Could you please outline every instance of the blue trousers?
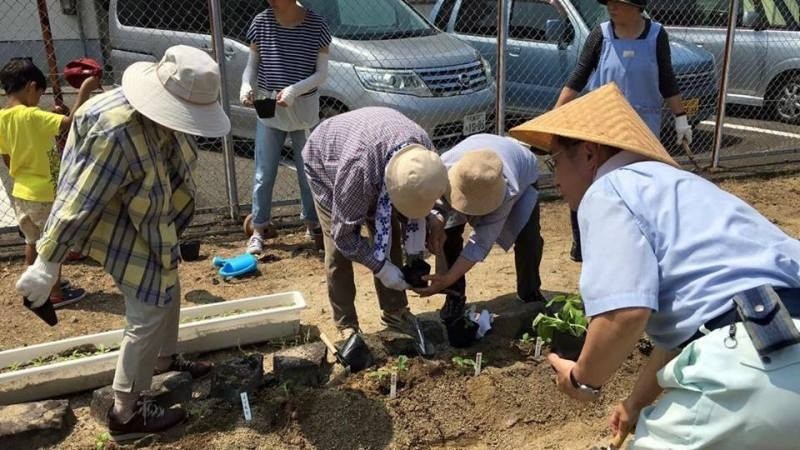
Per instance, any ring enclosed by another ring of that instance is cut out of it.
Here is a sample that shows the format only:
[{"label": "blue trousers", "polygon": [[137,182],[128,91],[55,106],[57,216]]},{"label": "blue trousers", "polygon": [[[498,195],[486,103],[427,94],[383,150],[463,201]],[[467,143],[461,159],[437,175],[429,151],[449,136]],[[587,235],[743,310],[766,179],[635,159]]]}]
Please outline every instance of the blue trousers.
[{"label": "blue trousers", "polygon": [[292,147],[292,153],[299,185],[302,208],[302,216],[305,222],[315,226],[318,224],[318,220],[311,191],[306,178],[302,156],[302,150],[306,142],[307,130],[301,130],[289,132],[267,127],[260,119],[257,123],[255,146],[255,172],[253,180],[253,195],[252,204],[253,224],[254,228],[263,230],[269,223],[271,219],[272,196],[283,147],[287,134],[291,137]]}]

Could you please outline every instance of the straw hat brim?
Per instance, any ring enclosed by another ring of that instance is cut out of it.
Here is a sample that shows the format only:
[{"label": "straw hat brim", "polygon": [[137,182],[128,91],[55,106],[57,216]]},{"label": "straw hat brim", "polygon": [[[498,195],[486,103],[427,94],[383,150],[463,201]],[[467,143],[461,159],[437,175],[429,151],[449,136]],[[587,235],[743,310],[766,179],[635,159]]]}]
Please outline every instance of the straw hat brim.
[{"label": "straw hat brim", "polygon": [[192,135],[213,138],[221,137],[229,133],[231,126],[230,120],[219,102],[208,104],[199,104],[186,101],[170,93],[159,80],[156,73],[157,64],[150,62],[137,62],[128,67],[125,71],[122,78],[122,89],[125,96],[133,108],[149,119],[167,128]]},{"label": "straw hat brim", "polygon": [[468,216],[484,216],[498,209],[503,203],[507,191],[506,186],[505,178],[501,176],[497,183],[492,184],[490,192],[483,192],[480,198],[472,198],[463,191],[458,183],[453,182],[457,177],[452,167],[448,172],[448,176],[451,181],[449,191],[446,195],[448,202],[452,208],[459,212]]},{"label": "straw hat brim", "polygon": [[[437,200],[447,193],[448,187],[447,172],[439,159],[438,164],[441,173],[429,177],[429,182],[438,184],[430,189],[431,193],[428,197],[399,195],[388,181],[400,177],[401,167],[404,163],[404,156],[414,151],[424,151],[434,156],[438,160],[438,155],[425,147],[417,144],[410,144],[397,151],[388,162],[385,171],[385,178],[390,199],[394,208],[401,214],[410,219],[422,219],[428,215]],[[435,171],[438,167],[431,167]]]},{"label": "straw hat brim", "polygon": [[652,160],[659,161],[676,167],[680,167],[625,98],[615,83],[612,82],[570,102],[509,130],[511,136],[531,146],[536,153],[552,154],[554,150],[554,135],[608,146],[638,154]]}]

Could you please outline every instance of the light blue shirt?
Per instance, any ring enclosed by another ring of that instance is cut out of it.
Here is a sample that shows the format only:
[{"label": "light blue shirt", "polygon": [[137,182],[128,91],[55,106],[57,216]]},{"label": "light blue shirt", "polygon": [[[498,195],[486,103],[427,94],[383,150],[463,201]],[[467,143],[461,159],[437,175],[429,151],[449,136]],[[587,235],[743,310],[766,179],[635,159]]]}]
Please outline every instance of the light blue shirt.
[{"label": "light blue shirt", "polygon": [[469,222],[473,231],[460,255],[469,261],[476,262],[484,260],[495,242],[507,251],[511,248],[520,232],[528,221],[538,199],[538,191],[531,186],[539,179],[537,160],[532,152],[511,139],[491,134],[478,134],[469,137],[442,155],[441,159],[448,170],[453,166],[467,153],[478,150],[491,150],[501,159],[507,190],[503,203],[498,209],[484,216],[464,216],[452,210],[448,211],[448,228]]},{"label": "light blue shirt", "polygon": [[593,316],[617,309],[632,307],[651,308],[653,312],[646,329],[656,345],[670,349],[676,347],[694,334],[703,323],[733,308],[732,296],[740,291],[766,284],[778,287],[800,287],[800,242],[786,234],[746,203],[698,176],[663,163],[650,161],[640,162],[631,152],[620,152],[604,164],[580,203],[578,214],[582,245],[583,263],[580,286],[588,316]]}]

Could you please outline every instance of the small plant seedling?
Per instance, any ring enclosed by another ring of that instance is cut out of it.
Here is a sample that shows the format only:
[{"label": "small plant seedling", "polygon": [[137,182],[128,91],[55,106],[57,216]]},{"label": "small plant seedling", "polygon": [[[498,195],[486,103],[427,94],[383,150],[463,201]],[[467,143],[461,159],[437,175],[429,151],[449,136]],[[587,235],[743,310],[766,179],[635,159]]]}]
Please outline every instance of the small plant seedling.
[{"label": "small plant seedling", "polygon": [[409,360],[407,356],[403,355],[399,355],[395,361],[391,365],[384,367],[378,369],[374,371],[367,374],[368,377],[376,379],[381,383],[385,377],[390,376],[391,373],[394,372],[398,373],[407,371],[409,368]]},{"label": "small plant seedling", "polygon": [[104,432],[102,433],[98,433],[95,437],[95,450],[106,450],[109,446],[111,442],[111,438],[109,432]]},{"label": "small plant seedling", "polygon": [[[459,356],[454,356],[451,360],[456,367],[462,372],[467,373],[471,371],[475,371],[477,364],[476,360],[465,357]],[[482,356],[481,366],[486,366],[488,361],[486,357]]]},{"label": "small plant seedling", "polygon": [[562,309],[555,315],[549,315],[541,313],[537,315],[533,322],[533,326],[536,330],[537,335],[547,342],[551,342],[554,331],[558,331],[571,334],[576,337],[581,337],[586,333],[588,322],[582,308],[582,300],[580,295],[568,295],[570,296],[559,295],[550,300],[546,306],[549,307],[555,303],[563,303]]},{"label": "small plant seedling", "polygon": [[521,338],[520,341],[521,344],[533,344],[535,341],[535,337],[534,337],[528,333],[524,333]]}]

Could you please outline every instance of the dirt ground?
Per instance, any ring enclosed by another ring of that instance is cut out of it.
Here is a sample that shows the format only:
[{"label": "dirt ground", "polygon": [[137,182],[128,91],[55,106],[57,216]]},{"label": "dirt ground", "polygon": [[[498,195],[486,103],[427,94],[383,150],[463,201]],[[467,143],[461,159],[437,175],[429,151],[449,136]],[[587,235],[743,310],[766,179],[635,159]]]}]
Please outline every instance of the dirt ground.
[{"label": "dirt ground", "polygon": [[[551,368],[532,357],[516,343],[492,337],[467,352],[447,352],[429,360],[411,358],[408,371],[400,373],[401,388],[397,399],[389,400],[378,380],[363,374],[353,375],[341,386],[327,389],[293,390],[277,387],[262,390],[251,402],[255,419],[246,424],[238,407],[212,401],[198,401],[190,407],[191,419],[183,426],[155,441],[140,442],[140,446],[163,448],[316,448],[321,449],[414,448],[470,448],[581,449],[605,441],[607,417],[612,405],[623,398],[632,385],[644,357],[635,351],[596,404],[580,405],[557,393],[552,383]],[[185,305],[202,304],[293,290],[301,291],[309,305],[300,318],[304,325],[315,326],[329,335],[333,332],[321,257],[309,249],[301,233],[284,234],[270,244],[267,263],[260,264],[260,275],[232,282],[220,280],[210,262],[213,255],[232,256],[242,251],[246,240],[240,234],[204,239],[200,261],[182,264],[181,275]],[[92,294],[84,301],[59,311],[60,325],[51,329],[23,309],[13,287],[23,268],[21,260],[0,263],[0,291],[8,293],[0,302],[0,316],[5,317],[0,332],[0,350],[123,327],[124,305],[111,280],[95,263],[66,264],[63,275]],[[800,236],[800,175],[722,182],[721,186],[746,200],[790,235]],[[580,266],[567,258],[571,241],[567,207],[562,201],[544,203],[541,214],[545,248],[542,266],[543,288],[548,291],[577,292]],[[485,262],[476,266],[468,276],[468,299],[485,302],[488,307],[514,291],[513,254],[495,248]],[[89,393],[70,398],[79,422],[59,448],[91,448],[104,428],[88,416]],[[362,327],[368,333],[380,330],[378,307],[368,270],[357,265],[358,309]],[[475,351],[483,351],[489,366],[477,377],[460,372],[449,360],[453,354],[473,356]],[[444,298],[421,299],[412,295],[409,300],[413,311],[433,316]],[[234,357],[240,350],[208,355],[218,361]],[[196,385],[196,395],[201,400],[209,382]],[[275,347],[256,346],[242,350],[267,352]]]}]

